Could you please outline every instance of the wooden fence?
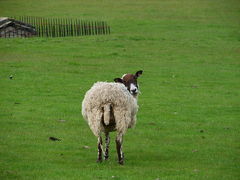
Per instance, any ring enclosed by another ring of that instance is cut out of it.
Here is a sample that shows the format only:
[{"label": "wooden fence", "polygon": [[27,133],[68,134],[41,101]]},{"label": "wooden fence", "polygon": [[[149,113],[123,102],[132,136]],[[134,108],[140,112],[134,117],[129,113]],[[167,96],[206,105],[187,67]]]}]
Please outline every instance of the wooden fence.
[{"label": "wooden fence", "polygon": [[32,25],[35,28],[36,32],[36,36],[43,37],[57,37],[74,36],[95,35],[99,35],[110,34],[110,28],[105,21],[87,21],[78,19],[62,18],[49,18],[35,17],[25,16],[21,16],[19,17],[13,17],[13,19]]}]

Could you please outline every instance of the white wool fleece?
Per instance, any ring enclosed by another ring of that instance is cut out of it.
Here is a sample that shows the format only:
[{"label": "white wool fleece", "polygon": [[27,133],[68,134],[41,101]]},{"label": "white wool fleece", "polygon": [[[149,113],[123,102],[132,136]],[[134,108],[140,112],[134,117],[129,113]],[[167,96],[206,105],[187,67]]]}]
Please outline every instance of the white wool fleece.
[{"label": "white wool fleece", "polygon": [[120,83],[98,82],[92,86],[90,90],[86,92],[84,99],[82,103],[82,114],[84,118],[88,123],[90,128],[95,136],[99,136],[101,132],[105,132],[107,131],[104,127],[102,123],[103,113],[103,108],[105,104],[110,104],[113,110],[116,126],[116,130],[121,133],[125,133],[127,129],[133,127],[136,123],[136,114],[138,110],[137,99],[132,96],[124,85]]}]

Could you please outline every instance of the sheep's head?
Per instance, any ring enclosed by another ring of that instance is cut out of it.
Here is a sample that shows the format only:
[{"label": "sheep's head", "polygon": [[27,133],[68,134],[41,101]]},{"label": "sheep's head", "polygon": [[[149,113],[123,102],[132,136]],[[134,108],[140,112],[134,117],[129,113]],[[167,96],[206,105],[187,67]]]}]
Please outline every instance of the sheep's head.
[{"label": "sheep's head", "polygon": [[127,88],[130,93],[135,97],[137,96],[139,92],[138,88],[139,88],[137,81],[138,77],[140,77],[142,75],[143,71],[141,70],[139,71],[138,71],[134,74],[125,74],[121,77],[123,78],[115,78],[114,81],[119,83],[123,83]]}]

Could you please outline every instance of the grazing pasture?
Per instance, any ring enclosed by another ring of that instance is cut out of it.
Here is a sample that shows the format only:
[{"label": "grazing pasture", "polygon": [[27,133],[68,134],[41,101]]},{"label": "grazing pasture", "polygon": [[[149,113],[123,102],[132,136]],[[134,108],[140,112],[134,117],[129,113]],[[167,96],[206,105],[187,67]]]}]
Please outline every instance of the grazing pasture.
[{"label": "grazing pasture", "polygon": [[[103,0],[73,0],[69,1],[61,0],[20,0],[0,0],[0,16],[34,16],[52,18],[77,18],[96,21],[106,21],[111,28],[111,35],[46,38],[22,38],[0,39],[0,179],[81,179],[152,180],[196,179],[237,180],[240,176],[240,90],[240,23],[240,2],[236,0],[121,0],[117,1]],[[100,164],[95,162],[97,147],[96,139],[81,115],[81,102],[86,91],[97,81],[111,81],[125,73],[134,73],[141,68],[145,73],[138,81],[140,88],[138,121],[135,129],[128,130],[124,138],[124,149],[126,160],[125,166],[118,165],[114,139],[115,135],[111,133],[110,159]]]}]

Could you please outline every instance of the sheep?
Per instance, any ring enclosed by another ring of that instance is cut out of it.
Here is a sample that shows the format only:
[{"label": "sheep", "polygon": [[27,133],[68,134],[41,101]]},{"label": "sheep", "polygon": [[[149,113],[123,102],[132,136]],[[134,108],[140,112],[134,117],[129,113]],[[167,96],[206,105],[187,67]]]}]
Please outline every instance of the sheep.
[{"label": "sheep", "polygon": [[[98,82],[93,85],[86,93],[82,103],[82,113],[83,117],[87,122],[94,135],[98,138],[98,155],[97,162],[102,162],[102,154],[104,154],[104,158],[106,161],[109,157],[109,146],[110,140],[109,133],[113,131],[117,131],[116,141],[115,139],[118,158],[118,163],[122,165],[124,164],[124,155],[122,150],[123,136],[126,132],[128,128],[132,128],[136,123],[136,115],[138,108],[137,100],[139,92],[138,88],[137,79],[143,72],[141,69],[134,74],[124,74],[122,78],[115,78],[114,81],[116,82]],[[105,133],[105,151],[104,153],[102,140],[101,133]]]}]

